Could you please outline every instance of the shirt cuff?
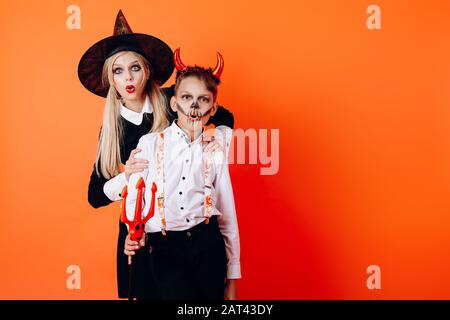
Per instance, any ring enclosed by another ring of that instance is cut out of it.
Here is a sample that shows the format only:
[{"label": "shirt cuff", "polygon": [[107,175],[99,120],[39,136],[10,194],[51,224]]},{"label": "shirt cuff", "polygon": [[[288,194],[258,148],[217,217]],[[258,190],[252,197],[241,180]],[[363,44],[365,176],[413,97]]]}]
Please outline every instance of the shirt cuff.
[{"label": "shirt cuff", "polygon": [[120,194],[122,190],[127,184],[127,183],[124,171],[113,178],[107,181],[104,185],[103,190],[106,196],[112,201],[117,201],[121,200]]},{"label": "shirt cuff", "polygon": [[241,272],[240,263],[232,263],[234,264],[229,264],[227,267],[227,279],[240,279],[241,277]]}]

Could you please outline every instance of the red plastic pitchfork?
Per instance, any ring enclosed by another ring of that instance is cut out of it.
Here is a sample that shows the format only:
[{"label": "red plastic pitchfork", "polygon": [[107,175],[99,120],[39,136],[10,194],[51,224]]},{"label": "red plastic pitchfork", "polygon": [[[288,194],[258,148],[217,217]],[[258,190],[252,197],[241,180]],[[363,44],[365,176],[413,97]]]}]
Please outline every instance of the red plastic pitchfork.
[{"label": "red plastic pitchfork", "polygon": [[123,199],[121,205],[121,222],[126,223],[129,227],[129,231],[131,240],[135,241],[139,241],[142,237],[144,235],[146,222],[154,215],[155,195],[157,188],[155,183],[153,182],[151,190],[152,194],[151,204],[148,212],[145,218],[142,221],[142,210],[143,190],[146,186],[143,178],[141,176],[136,185],[137,192],[137,196],[135,208],[134,218],[131,222],[127,217],[126,212],[126,199],[128,194],[126,185],[123,189],[121,195]]},{"label": "red plastic pitchfork", "polygon": [[[145,225],[148,220],[154,215],[155,195],[157,188],[156,184],[153,182],[151,190],[152,194],[151,204],[148,212],[145,218],[142,220],[142,212],[143,190],[146,186],[143,178],[141,176],[136,185],[137,193],[137,197],[136,201],[134,217],[132,221],[127,218],[126,211],[127,185],[123,189],[121,195],[123,199],[121,203],[121,222],[126,223],[129,227],[129,232],[131,240],[139,242],[144,235],[145,231]],[[129,300],[134,299],[134,286],[135,282],[134,277],[133,264],[131,264],[129,270],[129,281],[128,296]]]}]

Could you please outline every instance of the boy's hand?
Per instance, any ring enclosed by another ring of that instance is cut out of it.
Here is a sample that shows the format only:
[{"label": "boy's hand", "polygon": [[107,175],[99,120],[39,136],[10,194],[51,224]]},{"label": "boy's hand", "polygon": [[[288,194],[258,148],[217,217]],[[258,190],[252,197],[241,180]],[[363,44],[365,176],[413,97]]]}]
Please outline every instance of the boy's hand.
[{"label": "boy's hand", "polygon": [[235,279],[227,279],[226,281],[226,285],[224,293],[224,299],[227,300],[236,300],[236,290],[237,280]]},{"label": "boy's hand", "polygon": [[139,242],[135,241],[133,241],[130,239],[130,235],[128,234],[125,240],[124,249],[124,254],[128,256],[128,264],[130,265],[132,260],[132,256],[135,255],[135,250],[139,250],[140,248],[145,246],[145,233],[144,235],[140,240]]},{"label": "boy's hand", "polygon": [[129,181],[130,175],[134,173],[141,172],[148,168],[148,160],[141,158],[134,158],[136,154],[142,151],[141,149],[135,149],[131,151],[129,158],[126,162],[125,165],[125,171],[124,169],[126,180]]}]

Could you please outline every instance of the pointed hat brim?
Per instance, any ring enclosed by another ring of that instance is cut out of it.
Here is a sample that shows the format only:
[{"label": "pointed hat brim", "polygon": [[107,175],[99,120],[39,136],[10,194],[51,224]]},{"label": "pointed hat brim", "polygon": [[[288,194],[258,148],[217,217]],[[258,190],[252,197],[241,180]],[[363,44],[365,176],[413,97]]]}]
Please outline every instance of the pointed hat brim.
[{"label": "pointed hat brim", "polygon": [[151,68],[151,79],[155,81],[160,85],[164,84],[170,77],[174,69],[173,53],[170,47],[163,41],[155,37],[146,34],[136,33],[126,33],[111,36],[98,41],[85,52],[80,60],[78,67],[78,76],[83,86],[91,92],[102,97],[106,97],[109,89],[109,84],[103,84],[102,77],[103,66],[106,59],[114,53],[121,51],[128,50],[136,52],[145,57],[149,63]]}]

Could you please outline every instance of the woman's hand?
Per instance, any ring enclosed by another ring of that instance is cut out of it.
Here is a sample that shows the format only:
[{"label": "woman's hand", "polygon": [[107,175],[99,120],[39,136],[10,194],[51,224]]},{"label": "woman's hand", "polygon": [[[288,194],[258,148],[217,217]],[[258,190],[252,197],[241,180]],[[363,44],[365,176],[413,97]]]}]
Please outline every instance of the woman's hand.
[{"label": "woman's hand", "polygon": [[227,300],[236,300],[236,290],[237,280],[235,279],[227,279],[226,281],[226,285],[224,293],[224,299]]},{"label": "woman's hand", "polygon": [[128,264],[130,265],[132,260],[132,256],[135,255],[135,250],[139,250],[140,248],[145,246],[145,233],[144,235],[140,240],[139,242],[135,241],[133,241],[130,239],[130,235],[128,234],[125,240],[124,250],[124,254],[128,256]]},{"label": "woman's hand", "polygon": [[218,151],[222,151],[222,149],[219,143],[217,143],[214,136],[208,136],[203,138],[203,151],[206,152],[210,152],[212,153]]},{"label": "woman's hand", "polygon": [[125,171],[124,169],[126,180],[129,181],[130,175],[134,173],[141,172],[148,168],[148,160],[141,158],[135,158],[136,154],[142,151],[141,149],[135,149],[131,151],[129,159],[126,161],[125,166]]}]

